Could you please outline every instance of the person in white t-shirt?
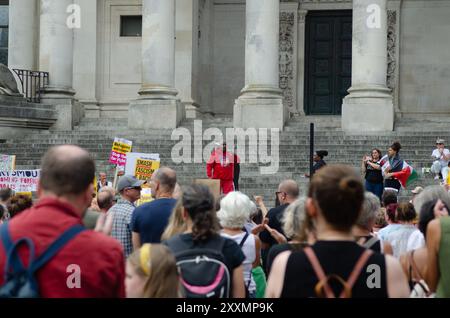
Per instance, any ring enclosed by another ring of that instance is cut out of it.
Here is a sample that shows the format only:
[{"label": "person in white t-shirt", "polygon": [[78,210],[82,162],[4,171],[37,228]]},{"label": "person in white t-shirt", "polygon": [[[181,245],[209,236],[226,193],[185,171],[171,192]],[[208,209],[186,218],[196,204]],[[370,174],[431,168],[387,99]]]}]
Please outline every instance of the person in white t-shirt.
[{"label": "person in white t-shirt", "polygon": [[254,210],[255,206],[246,195],[240,192],[229,192],[220,202],[220,209],[217,213],[220,223],[222,227],[221,236],[235,241],[240,247],[245,256],[245,259],[243,263],[244,275],[244,280],[246,292],[248,298],[256,298],[256,284],[252,274],[252,269],[258,267],[260,264],[260,257],[261,243],[258,237],[249,232],[245,229],[245,225],[249,219],[252,211]]},{"label": "person in white t-shirt", "polygon": [[445,148],[444,144],[445,140],[439,138],[436,142],[436,148],[432,153],[432,157],[434,161],[431,168],[431,172],[436,173],[435,180],[439,180],[439,175],[441,172],[444,183],[447,179],[448,173],[448,164],[450,160],[450,150]]}]

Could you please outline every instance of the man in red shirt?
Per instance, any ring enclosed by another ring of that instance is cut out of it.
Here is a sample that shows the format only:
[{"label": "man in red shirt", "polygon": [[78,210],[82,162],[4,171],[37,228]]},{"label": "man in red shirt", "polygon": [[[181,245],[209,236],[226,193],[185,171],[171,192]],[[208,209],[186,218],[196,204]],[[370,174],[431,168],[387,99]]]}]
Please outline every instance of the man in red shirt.
[{"label": "man in red shirt", "polygon": [[[226,144],[224,141],[222,149],[220,146],[213,150],[210,158],[207,163],[207,174],[208,178],[220,180],[221,193],[226,194],[235,190],[234,185],[234,176],[235,156],[231,153],[227,151]],[[236,155],[237,160],[239,160],[237,157]]]},{"label": "man in red shirt", "polygon": [[[82,225],[82,219],[91,202],[94,189],[93,182],[95,174],[95,164],[86,151],[76,146],[65,145],[52,148],[43,156],[38,192],[40,199],[36,205],[17,216],[9,222],[8,227],[12,242],[24,237],[31,239],[35,247],[35,258],[39,257],[63,232],[75,225]],[[35,274],[39,288],[40,297],[54,298],[125,297],[124,280],[124,258],[121,245],[115,240],[103,234],[89,230],[85,230],[72,239]],[[6,257],[4,245],[0,243],[0,287],[4,284],[4,273]],[[21,246],[18,251],[23,264],[27,267],[29,252],[26,246]]]}]

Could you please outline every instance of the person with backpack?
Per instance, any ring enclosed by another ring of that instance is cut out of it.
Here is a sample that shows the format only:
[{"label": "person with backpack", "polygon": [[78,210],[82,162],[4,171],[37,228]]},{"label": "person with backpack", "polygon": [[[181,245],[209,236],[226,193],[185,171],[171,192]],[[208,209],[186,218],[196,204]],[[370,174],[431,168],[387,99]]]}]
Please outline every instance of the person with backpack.
[{"label": "person with backpack", "polygon": [[52,148],[43,156],[38,190],[39,200],[33,207],[14,217],[11,221],[0,226],[0,297],[9,297],[80,298],[103,298],[124,297],[125,261],[121,245],[115,240],[103,234],[85,229],[81,222],[86,209],[90,206],[94,189],[95,164],[88,152],[76,146],[65,145]]},{"label": "person with backpack", "polygon": [[406,278],[398,261],[390,255],[384,255],[374,252],[359,245],[355,242],[351,231],[359,216],[364,198],[364,189],[361,179],[352,167],[343,165],[331,165],[321,169],[313,177],[309,186],[308,197],[306,203],[306,209],[317,229],[317,243],[298,252],[285,251],[275,259],[268,281],[266,297],[301,298],[311,297],[344,298],[356,297],[366,298],[408,297],[409,290]]},{"label": "person with backpack", "polygon": [[245,229],[244,225],[249,219],[252,211],[255,206],[246,195],[240,192],[229,192],[220,202],[220,209],[217,214],[222,228],[221,235],[236,242],[240,247],[245,256],[243,264],[245,288],[247,298],[256,298],[256,286],[254,278],[252,276],[252,269],[258,267],[261,262],[260,257],[261,243],[258,236],[252,234]]},{"label": "person with backpack", "polygon": [[186,223],[186,231],[171,238],[163,243],[167,245],[175,256],[180,274],[185,296],[189,298],[245,298],[245,293],[243,267],[245,256],[237,243],[220,235],[219,226],[216,214],[214,197],[208,188],[203,185],[195,184],[183,189],[182,201],[183,209],[182,216]]},{"label": "person with backpack", "polygon": [[155,244],[145,243],[142,247],[132,253],[128,258],[126,266],[126,278],[125,282],[127,298],[178,298],[181,296],[180,289],[180,283],[175,258],[168,248],[161,244]]}]

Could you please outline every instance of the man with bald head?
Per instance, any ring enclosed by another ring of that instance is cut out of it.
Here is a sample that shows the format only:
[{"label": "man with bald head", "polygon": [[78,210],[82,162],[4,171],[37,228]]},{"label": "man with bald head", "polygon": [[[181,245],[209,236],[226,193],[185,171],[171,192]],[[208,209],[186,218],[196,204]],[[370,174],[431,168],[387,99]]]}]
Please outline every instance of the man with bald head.
[{"label": "man with bald head", "polygon": [[[283,180],[279,185],[276,195],[280,203],[280,206],[273,208],[268,212],[267,216],[269,220],[268,225],[270,228],[275,230],[284,235],[284,232],[282,226],[282,221],[285,209],[293,202],[299,197],[299,187],[296,181],[292,180]],[[260,233],[260,238],[262,242],[263,251],[268,252],[268,251],[272,245],[277,244],[277,241],[271,236],[270,232],[266,230]],[[262,256],[264,261],[267,254],[263,252]]]},{"label": "man with bald head", "polygon": [[[42,158],[41,173],[38,188],[39,201],[31,208],[18,215],[8,223],[7,228],[11,242],[16,242],[25,237],[31,240],[35,248],[36,258],[41,256],[64,232],[76,229],[75,234],[41,267],[36,276],[40,297],[55,298],[98,298],[125,297],[124,280],[124,256],[121,245],[115,240],[102,234],[82,228],[82,219],[91,203],[94,190],[93,182],[95,174],[95,164],[86,151],[76,146],[66,145],[51,148]],[[0,244],[0,287],[4,284],[4,273],[6,257],[5,245],[8,240],[3,240]],[[20,258],[25,259],[28,254],[27,248],[21,248],[18,253]]]},{"label": "man with bald head", "polygon": [[155,200],[144,204],[134,210],[131,223],[133,233],[132,234],[133,246],[135,250],[145,243],[161,243],[161,236],[167,225],[169,218],[176,203],[176,199],[173,198],[173,194],[177,183],[176,172],[168,167],[162,167],[153,173],[150,181],[151,183],[151,192]]}]

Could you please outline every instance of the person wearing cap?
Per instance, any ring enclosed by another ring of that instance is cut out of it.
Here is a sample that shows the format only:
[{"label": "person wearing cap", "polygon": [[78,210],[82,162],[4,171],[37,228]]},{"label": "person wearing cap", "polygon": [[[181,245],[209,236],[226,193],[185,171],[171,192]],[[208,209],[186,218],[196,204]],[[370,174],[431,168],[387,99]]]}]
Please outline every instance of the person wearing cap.
[{"label": "person wearing cap", "polygon": [[[234,181],[235,165],[235,156],[231,153],[227,151],[227,146],[224,141],[222,147],[216,143],[216,147],[213,151],[210,158],[207,163],[207,174],[208,178],[212,179],[216,179],[220,180],[220,186],[222,194],[226,194],[230,192],[235,191]],[[240,161],[239,160],[236,155],[236,161]]]},{"label": "person wearing cap", "polygon": [[417,196],[423,191],[423,188],[419,186],[415,187],[412,191],[411,189],[411,192],[413,195],[410,201],[410,203],[414,204],[414,201]]},{"label": "person wearing cap", "polygon": [[127,257],[133,252],[131,225],[132,214],[136,206],[133,204],[140,198],[143,181],[137,179],[131,175],[124,175],[119,180],[117,189],[120,195],[120,199],[117,202],[107,213],[113,218],[111,236],[117,239],[123,247],[125,257]]},{"label": "person wearing cap", "polygon": [[441,174],[444,182],[447,180],[448,172],[448,164],[450,160],[450,150],[444,147],[445,139],[438,138],[436,142],[436,149],[434,149],[431,156],[434,161],[431,168],[431,172],[435,173],[435,180],[439,180],[439,174]]}]

